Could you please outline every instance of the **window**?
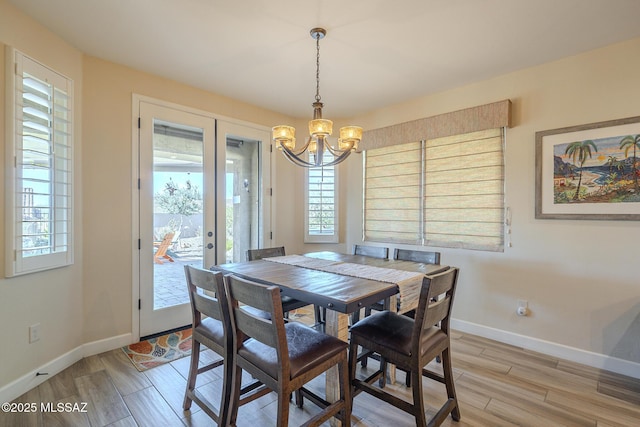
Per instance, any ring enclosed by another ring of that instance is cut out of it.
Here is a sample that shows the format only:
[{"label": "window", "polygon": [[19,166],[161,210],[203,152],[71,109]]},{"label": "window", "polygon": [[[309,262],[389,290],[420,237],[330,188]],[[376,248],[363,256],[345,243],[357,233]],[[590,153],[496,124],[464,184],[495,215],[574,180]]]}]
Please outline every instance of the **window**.
[{"label": "window", "polygon": [[9,175],[7,194],[8,251],[7,276],[13,276],[68,265],[73,262],[72,239],[72,172],[73,84],[71,80],[19,52],[14,50],[15,73],[8,76],[8,89],[10,101],[7,106],[13,120],[8,120],[9,136],[7,142],[13,154],[7,158]]},{"label": "window", "polygon": [[[338,243],[338,235],[337,200],[336,196],[337,180],[335,165],[327,167],[309,168],[306,171],[306,197],[305,204],[306,208],[305,217],[305,243]],[[332,161],[333,157],[330,152],[325,152],[324,157],[325,162]],[[311,153],[309,161],[314,162],[313,156]]]},{"label": "window", "polygon": [[365,205],[364,240],[441,247],[450,247],[496,251],[502,251],[504,243],[504,183],[503,160],[504,131],[499,128],[367,150],[365,154]]}]

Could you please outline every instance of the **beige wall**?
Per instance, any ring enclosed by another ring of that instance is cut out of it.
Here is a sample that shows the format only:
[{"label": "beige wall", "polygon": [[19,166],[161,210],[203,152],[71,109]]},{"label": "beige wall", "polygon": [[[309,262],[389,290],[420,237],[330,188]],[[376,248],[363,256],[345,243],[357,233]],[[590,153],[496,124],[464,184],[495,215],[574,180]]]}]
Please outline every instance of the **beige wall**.
[{"label": "beige wall", "polygon": [[[0,187],[0,199],[4,207],[5,193],[5,71],[5,46],[11,46],[55,69],[73,80],[76,106],[74,134],[75,144],[75,227],[75,264],[69,267],[7,279],[4,278],[5,233],[4,228],[5,210],[0,208],[0,250],[2,262],[0,279],[0,332],[0,388],[18,378],[81,345],[83,332],[82,235],[83,216],[81,194],[83,190],[81,177],[83,172],[80,160],[82,156],[82,97],[83,91],[82,54],[2,0],[0,4],[0,46],[2,53],[0,60],[0,137],[2,141],[0,152],[0,168],[3,172]],[[34,343],[28,344],[28,327],[37,323],[41,324],[41,340]]]},{"label": "beige wall", "polygon": [[[88,237],[85,242],[85,329],[85,340],[89,342],[131,332],[132,328],[132,249],[134,240],[132,236],[132,95],[137,94],[155,98],[212,113],[261,125],[269,125],[291,119],[256,107],[92,57],[84,57],[84,145],[83,166],[86,172],[83,177],[86,190],[82,199],[85,212],[84,233]],[[283,159],[278,158],[276,168],[283,178],[292,168],[285,164]],[[289,204],[290,195],[285,193],[277,196],[282,203]]]},{"label": "beige wall", "polygon": [[[513,102],[513,127],[508,130],[506,140],[506,183],[507,205],[512,209],[513,221],[511,240],[513,247],[507,247],[503,253],[442,249],[443,263],[462,267],[454,311],[459,326],[478,329],[488,335],[494,334],[493,328],[506,332],[497,336],[508,337],[517,342],[536,341],[536,347],[542,349],[545,341],[584,350],[586,359],[590,352],[640,363],[640,276],[638,272],[640,229],[637,221],[590,221],[538,220],[534,219],[535,181],[535,132],[544,130],[640,115],[638,104],[640,97],[640,38],[591,52],[375,111],[352,120],[366,128],[375,128],[510,98]],[[352,176],[343,199],[347,205],[347,247],[360,241],[362,226],[362,159],[349,159],[347,168]],[[528,299],[532,315],[518,318],[515,313],[517,299]]]}]

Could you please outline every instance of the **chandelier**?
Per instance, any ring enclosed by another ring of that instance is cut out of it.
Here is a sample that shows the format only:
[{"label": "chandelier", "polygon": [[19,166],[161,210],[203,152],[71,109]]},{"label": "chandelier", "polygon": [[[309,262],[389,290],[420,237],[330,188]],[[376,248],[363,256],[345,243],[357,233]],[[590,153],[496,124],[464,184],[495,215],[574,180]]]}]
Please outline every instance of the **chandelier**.
[{"label": "chandelier", "polygon": [[[323,105],[319,91],[319,67],[320,55],[319,42],[326,34],[326,30],[322,28],[314,28],[309,32],[316,41],[316,91],[315,100],[312,104],[314,110],[313,119],[309,121],[309,136],[302,147],[296,149],[295,127],[284,125],[272,127],[273,139],[277,146],[283,153],[288,160],[297,165],[304,167],[318,167],[331,166],[339,163],[346,159],[352,151],[356,150],[362,137],[362,128],[357,126],[346,126],[341,128],[337,146],[332,146],[327,139],[332,135],[333,121],[322,118],[322,109]],[[325,151],[331,154],[325,160]],[[308,162],[307,157],[312,160]]]}]

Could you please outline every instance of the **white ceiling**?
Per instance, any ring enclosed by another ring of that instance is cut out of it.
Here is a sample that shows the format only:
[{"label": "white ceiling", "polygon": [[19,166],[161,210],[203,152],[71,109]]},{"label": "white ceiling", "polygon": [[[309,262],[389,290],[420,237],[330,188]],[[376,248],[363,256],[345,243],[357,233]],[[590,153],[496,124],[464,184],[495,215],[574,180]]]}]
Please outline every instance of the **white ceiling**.
[{"label": "white ceiling", "polygon": [[296,117],[311,117],[315,92],[315,40],[308,34],[311,28],[319,26],[327,29],[327,35],[320,43],[320,89],[326,118],[350,117],[384,106],[459,86],[640,36],[640,0],[243,0],[10,0],[13,4],[85,53]]}]

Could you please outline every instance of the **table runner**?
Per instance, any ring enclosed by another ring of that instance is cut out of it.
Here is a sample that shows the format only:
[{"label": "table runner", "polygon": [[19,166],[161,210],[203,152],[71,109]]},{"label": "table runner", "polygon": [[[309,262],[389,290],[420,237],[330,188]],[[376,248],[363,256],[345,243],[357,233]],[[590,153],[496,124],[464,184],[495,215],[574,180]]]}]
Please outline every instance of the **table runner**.
[{"label": "table runner", "polygon": [[262,260],[273,262],[292,265],[332,273],[389,283],[397,285],[399,290],[398,307],[398,312],[403,313],[415,309],[418,304],[422,281],[424,274],[422,273],[358,264],[339,261],[308,257],[300,255],[284,255],[286,256],[271,257],[265,258]]}]

